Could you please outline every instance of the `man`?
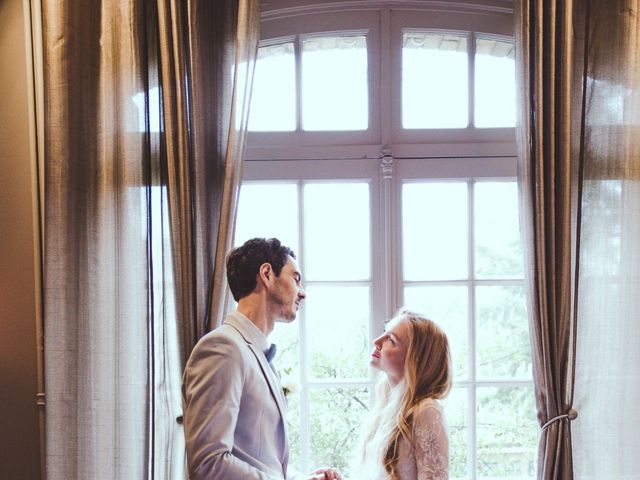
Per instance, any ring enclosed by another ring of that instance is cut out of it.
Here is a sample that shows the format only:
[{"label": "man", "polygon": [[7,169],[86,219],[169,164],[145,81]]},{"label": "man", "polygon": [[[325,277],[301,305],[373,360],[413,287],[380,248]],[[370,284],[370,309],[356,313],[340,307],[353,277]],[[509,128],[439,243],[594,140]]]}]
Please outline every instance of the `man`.
[{"label": "man", "polygon": [[238,305],[236,311],[228,315],[223,325],[203,337],[193,350],[184,373],[182,390],[188,467],[191,480],[276,480],[341,480],[340,474],[333,469],[320,469],[306,477],[288,467],[288,443],[285,417],[286,403],[279,379],[268,358],[270,344],[267,339],[277,321],[289,323],[296,319],[300,303],[306,297],[301,282],[301,275],[293,252],[275,239],[254,238],[230,253],[227,259],[227,278],[232,294]]}]

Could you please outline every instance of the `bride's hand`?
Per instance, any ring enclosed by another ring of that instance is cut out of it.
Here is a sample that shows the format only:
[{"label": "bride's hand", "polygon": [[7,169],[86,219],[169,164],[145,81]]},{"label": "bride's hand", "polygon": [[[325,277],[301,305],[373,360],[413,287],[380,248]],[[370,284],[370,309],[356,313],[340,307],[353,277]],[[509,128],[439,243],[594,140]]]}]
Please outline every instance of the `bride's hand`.
[{"label": "bride's hand", "polygon": [[322,468],[314,471],[311,475],[308,480],[343,480],[341,473],[337,469],[329,468]]}]

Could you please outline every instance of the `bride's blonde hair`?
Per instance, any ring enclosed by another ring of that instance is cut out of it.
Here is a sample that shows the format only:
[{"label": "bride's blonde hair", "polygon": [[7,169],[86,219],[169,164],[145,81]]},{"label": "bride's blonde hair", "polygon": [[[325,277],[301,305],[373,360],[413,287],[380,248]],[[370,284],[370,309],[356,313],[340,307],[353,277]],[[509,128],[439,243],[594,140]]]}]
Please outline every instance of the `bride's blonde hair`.
[{"label": "bride's blonde hair", "polygon": [[[376,385],[376,402],[372,412],[372,422],[364,437],[361,452],[363,459],[368,454],[378,455],[387,473],[390,480],[398,480],[399,443],[403,437],[410,441],[414,411],[419,403],[426,398],[441,399],[446,397],[451,388],[451,364],[449,343],[446,334],[437,324],[421,315],[402,308],[393,320],[407,321],[408,343],[404,369],[404,379],[392,389],[384,375]],[[380,442],[373,446],[374,437],[379,438]]]}]

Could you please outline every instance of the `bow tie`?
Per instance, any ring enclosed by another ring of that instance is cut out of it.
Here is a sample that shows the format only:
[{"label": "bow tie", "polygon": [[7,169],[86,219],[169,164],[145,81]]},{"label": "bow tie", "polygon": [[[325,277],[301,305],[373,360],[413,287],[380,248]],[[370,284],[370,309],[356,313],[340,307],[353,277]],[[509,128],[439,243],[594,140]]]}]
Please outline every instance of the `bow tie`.
[{"label": "bow tie", "polygon": [[271,362],[274,357],[276,353],[276,344],[272,343],[270,346],[264,353],[269,363],[271,363]]}]

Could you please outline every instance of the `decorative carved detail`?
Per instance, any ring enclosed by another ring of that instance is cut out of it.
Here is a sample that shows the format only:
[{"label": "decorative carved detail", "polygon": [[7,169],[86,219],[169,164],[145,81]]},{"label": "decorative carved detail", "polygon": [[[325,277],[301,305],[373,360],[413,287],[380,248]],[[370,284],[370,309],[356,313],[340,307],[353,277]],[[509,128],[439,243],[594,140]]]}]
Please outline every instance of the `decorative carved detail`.
[{"label": "decorative carved detail", "polygon": [[383,178],[384,180],[389,180],[393,177],[393,173],[395,161],[390,148],[383,148],[380,153],[380,166]]}]

